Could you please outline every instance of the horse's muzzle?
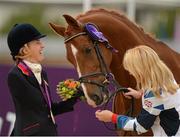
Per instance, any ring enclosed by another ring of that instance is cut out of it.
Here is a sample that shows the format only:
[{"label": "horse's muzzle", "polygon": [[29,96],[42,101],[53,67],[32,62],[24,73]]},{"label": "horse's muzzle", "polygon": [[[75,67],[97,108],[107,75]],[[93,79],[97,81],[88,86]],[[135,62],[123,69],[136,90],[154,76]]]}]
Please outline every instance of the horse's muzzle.
[{"label": "horse's muzzle", "polygon": [[106,103],[109,97],[109,91],[105,88],[100,88],[100,90],[96,92],[93,92],[96,94],[91,95],[91,97],[90,98],[94,101],[97,106],[100,106]]}]

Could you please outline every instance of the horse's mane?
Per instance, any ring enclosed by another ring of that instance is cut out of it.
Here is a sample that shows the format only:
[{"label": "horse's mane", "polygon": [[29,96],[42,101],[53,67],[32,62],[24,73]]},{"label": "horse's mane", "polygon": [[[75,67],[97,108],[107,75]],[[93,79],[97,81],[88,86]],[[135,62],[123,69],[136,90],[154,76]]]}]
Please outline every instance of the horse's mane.
[{"label": "horse's mane", "polygon": [[79,19],[87,16],[90,15],[97,13],[102,13],[109,14],[120,20],[126,24],[128,24],[128,27],[136,31],[136,32],[140,32],[138,33],[145,36],[143,37],[148,41],[150,41],[154,43],[154,42],[157,43],[162,44],[167,46],[166,44],[161,41],[157,40],[152,34],[145,32],[143,28],[139,25],[127,18],[125,14],[122,11],[108,10],[100,8],[96,9],[93,9],[84,13],[83,15],[83,13],[77,16],[76,18],[77,20]]}]

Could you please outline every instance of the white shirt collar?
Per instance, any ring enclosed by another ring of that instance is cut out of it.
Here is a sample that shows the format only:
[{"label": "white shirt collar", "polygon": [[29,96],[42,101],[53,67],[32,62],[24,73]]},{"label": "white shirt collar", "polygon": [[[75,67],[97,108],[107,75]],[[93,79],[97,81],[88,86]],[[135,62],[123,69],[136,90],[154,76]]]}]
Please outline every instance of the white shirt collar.
[{"label": "white shirt collar", "polygon": [[43,83],[42,82],[41,76],[42,66],[41,65],[37,63],[33,63],[26,60],[23,60],[23,61],[31,70],[34,74],[39,84]]},{"label": "white shirt collar", "polygon": [[33,63],[26,60],[22,60],[24,61],[27,66],[28,64],[28,66],[32,71],[34,73],[41,73],[42,69],[42,66],[41,65],[37,63]]}]

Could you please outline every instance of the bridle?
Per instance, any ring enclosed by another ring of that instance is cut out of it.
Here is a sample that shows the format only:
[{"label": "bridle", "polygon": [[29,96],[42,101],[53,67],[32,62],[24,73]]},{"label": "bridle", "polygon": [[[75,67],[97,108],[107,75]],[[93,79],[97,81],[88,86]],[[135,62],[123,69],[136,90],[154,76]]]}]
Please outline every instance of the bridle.
[{"label": "bridle", "polygon": [[[104,106],[104,108],[105,110],[107,106],[112,97],[121,92],[128,92],[128,89],[124,87],[121,86],[116,80],[114,76],[109,70],[102,55],[101,49],[99,47],[99,43],[103,43],[104,46],[108,49],[115,53],[118,52],[117,50],[110,45],[108,41],[103,35],[99,30],[98,32],[98,27],[95,25],[91,23],[88,23],[84,25],[85,31],[81,32],[69,37],[65,38],[65,40],[64,42],[66,43],[72,40],[77,37],[84,35],[88,35],[91,39],[93,43],[94,48],[99,62],[101,71],[100,72],[96,72],[84,75],[79,78],[79,82],[82,83],[86,83],[96,85],[104,89],[103,91],[107,90],[109,93],[108,85],[112,84],[111,85],[111,87],[113,86],[115,92],[112,93],[108,98]],[[104,76],[105,78],[103,82],[102,83],[96,82],[98,81],[89,80],[88,78],[92,77],[96,77],[97,76]],[[134,100],[132,97],[132,103],[130,110],[131,115],[133,114],[133,110]],[[106,127],[109,129],[107,126]],[[111,128],[110,130],[112,130]]]},{"label": "bridle", "polygon": [[[101,32],[97,31],[96,31],[96,37],[93,32],[92,34],[92,29],[96,29],[97,30],[97,26],[91,23],[87,23],[86,25],[85,23],[85,31],[83,32],[78,33],[70,37],[66,38],[64,42],[66,43],[77,37],[81,36],[82,35],[86,35],[90,36],[91,40],[92,40],[97,57],[97,58],[99,62],[101,71],[100,72],[96,72],[84,75],[79,78],[80,83],[86,83],[96,85],[100,87],[105,88],[107,87],[107,84],[114,83],[118,88],[122,88],[115,79],[113,74],[110,72],[109,71],[104,59],[102,55],[102,53],[99,47],[99,44],[100,42],[104,44],[107,49],[109,49],[113,52],[119,52],[111,46],[108,41],[103,35]],[[96,82],[98,81],[89,80],[88,78],[92,77],[96,77],[97,76],[104,76],[105,78],[103,82],[102,83]],[[97,35],[101,35],[99,38]],[[92,36],[93,35],[95,36]]]}]

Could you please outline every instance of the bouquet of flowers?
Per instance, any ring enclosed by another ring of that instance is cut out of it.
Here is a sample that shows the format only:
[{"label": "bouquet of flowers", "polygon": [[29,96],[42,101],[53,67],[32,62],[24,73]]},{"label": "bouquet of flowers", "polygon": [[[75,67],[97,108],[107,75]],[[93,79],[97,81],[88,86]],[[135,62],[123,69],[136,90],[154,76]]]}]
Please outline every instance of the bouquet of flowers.
[{"label": "bouquet of flowers", "polygon": [[[68,79],[63,81],[62,81],[58,83],[57,87],[56,91],[57,89],[57,94],[60,96],[63,101],[64,101],[73,97],[79,93],[77,92],[81,93],[79,92],[80,82],[78,81],[73,80],[75,79]],[[86,98],[84,96],[80,96],[80,99],[83,100]]]}]

